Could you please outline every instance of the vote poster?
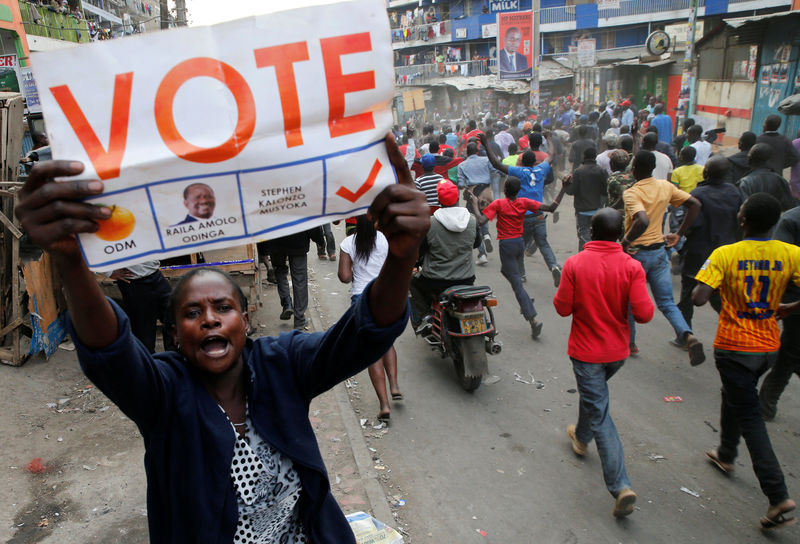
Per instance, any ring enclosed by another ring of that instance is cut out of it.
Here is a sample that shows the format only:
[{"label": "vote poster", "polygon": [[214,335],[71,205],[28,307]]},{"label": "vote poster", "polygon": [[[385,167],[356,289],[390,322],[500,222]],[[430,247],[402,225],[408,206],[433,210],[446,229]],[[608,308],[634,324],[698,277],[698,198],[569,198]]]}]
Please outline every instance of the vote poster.
[{"label": "vote poster", "polygon": [[533,58],[534,54],[532,32],[532,11],[525,12],[497,13],[497,43],[499,74],[499,79],[530,79],[532,75]]},{"label": "vote poster", "polygon": [[82,161],[87,167],[81,178],[103,180],[106,192],[89,201],[112,208],[112,218],[101,223],[100,231],[78,237],[85,259],[93,270],[106,270],[138,262],[279,237],[341,218],[363,213],[382,188],[397,181],[382,140],[390,128],[394,77],[389,25],[384,3],[379,0],[355,0],[252,17],[212,26],[178,29],[33,55],[32,64],[54,157]]}]

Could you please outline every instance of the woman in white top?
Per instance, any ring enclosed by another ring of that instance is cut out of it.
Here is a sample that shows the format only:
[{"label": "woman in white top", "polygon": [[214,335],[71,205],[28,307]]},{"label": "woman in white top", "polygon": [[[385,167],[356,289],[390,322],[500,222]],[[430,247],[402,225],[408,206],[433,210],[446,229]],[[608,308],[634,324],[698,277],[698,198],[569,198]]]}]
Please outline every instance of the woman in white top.
[{"label": "woman in white top", "polygon": [[[364,214],[357,218],[355,233],[345,238],[340,245],[341,253],[338,269],[338,278],[344,283],[352,282],[351,293],[351,304],[356,301],[366,286],[379,275],[388,254],[388,244],[384,234],[376,230],[374,225]],[[379,400],[380,407],[377,419],[388,423],[390,416],[390,407],[386,387],[386,376],[388,375],[390,389],[393,400],[402,400],[403,396],[399,389],[397,381],[397,356],[393,345],[386,354],[368,368],[370,378]]]}]

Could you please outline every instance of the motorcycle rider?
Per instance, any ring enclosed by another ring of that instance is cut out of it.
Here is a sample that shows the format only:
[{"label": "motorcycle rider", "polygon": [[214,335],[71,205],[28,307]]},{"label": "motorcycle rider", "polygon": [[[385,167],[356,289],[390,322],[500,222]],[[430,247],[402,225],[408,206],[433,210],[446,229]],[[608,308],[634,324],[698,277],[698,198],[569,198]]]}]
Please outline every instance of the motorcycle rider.
[{"label": "motorcycle rider", "polygon": [[412,278],[410,288],[412,310],[411,321],[415,331],[419,326],[424,315],[429,314],[433,298],[448,288],[457,285],[473,285],[475,280],[475,267],[471,252],[480,246],[481,238],[475,215],[471,214],[466,208],[458,206],[458,187],[447,179],[438,182],[437,189],[438,199],[441,207],[434,212],[431,218],[431,227],[423,240],[420,252],[422,265],[420,274]]}]

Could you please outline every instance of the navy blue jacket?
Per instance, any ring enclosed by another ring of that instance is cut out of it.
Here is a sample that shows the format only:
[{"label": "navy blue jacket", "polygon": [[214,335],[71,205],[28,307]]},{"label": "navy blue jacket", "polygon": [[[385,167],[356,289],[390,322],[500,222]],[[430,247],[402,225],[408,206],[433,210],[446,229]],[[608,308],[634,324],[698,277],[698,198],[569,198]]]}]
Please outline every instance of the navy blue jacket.
[{"label": "navy blue jacket", "polygon": [[[120,326],[117,340],[108,347],[95,351],[83,346],[69,323],[82,369],[88,378],[137,424],[144,439],[149,531],[151,543],[231,543],[238,520],[237,499],[230,475],[235,436],[224,414],[180,354],[169,352],[152,355],[131,333],[128,317],[112,302]],[[326,333],[307,333],[294,331],[277,336],[247,340],[242,356],[249,376],[248,403],[254,428],[268,443],[292,460],[304,490],[299,503],[302,522],[312,543],[355,543],[354,535],[330,491],[329,481],[308,415],[310,400],[381,358],[405,328],[407,316],[387,328],[378,328],[372,319],[367,296],[362,296]]]}]

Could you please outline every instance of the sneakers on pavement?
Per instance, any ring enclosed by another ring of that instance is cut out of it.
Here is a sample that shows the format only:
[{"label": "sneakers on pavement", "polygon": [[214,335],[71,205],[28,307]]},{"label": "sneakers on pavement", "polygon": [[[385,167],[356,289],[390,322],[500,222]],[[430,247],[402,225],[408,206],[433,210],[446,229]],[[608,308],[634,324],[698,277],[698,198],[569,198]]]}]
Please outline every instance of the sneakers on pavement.
[{"label": "sneakers on pavement", "polygon": [[492,252],[493,250],[493,245],[491,237],[488,233],[483,236],[483,240],[484,246],[487,252]]},{"label": "sneakers on pavement", "polygon": [[480,265],[486,265],[488,263],[488,259],[486,255],[479,255],[479,256],[476,261],[475,264]]},{"label": "sneakers on pavement", "polygon": [[561,274],[561,268],[558,266],[554,266],[551,270],[552,275],[554,284],[555,287],[558,288],[560,284]]},{"label": "sneakers on pavement", "polygon": [[292,308],[288,307],[284,307],[281,312],[279,316],[281,320],[288,320],[293,317],[293,312]]},{"label": "sneakers on pavement", "polygon": [[624,517],[629,515],[633,512],[636,499],[636,494],[633,490],[626,488],[621,491],[617,496],[613,513],[614,517]]},{"label": "sneakers on pavement", "polygon": [[572,424],[567,427],[566,432],[571,441],[573,452],[577,455],[582,457],[586,455],[588,449],[588,445],[578,440],[576,436],[576,424]]},{"label": "sneakers on pavement", "polygon": [[538,249],[538,245],[534,242],[532,242],[525,250],[525,255],[529,257],[533,256],[536,252]]}]

